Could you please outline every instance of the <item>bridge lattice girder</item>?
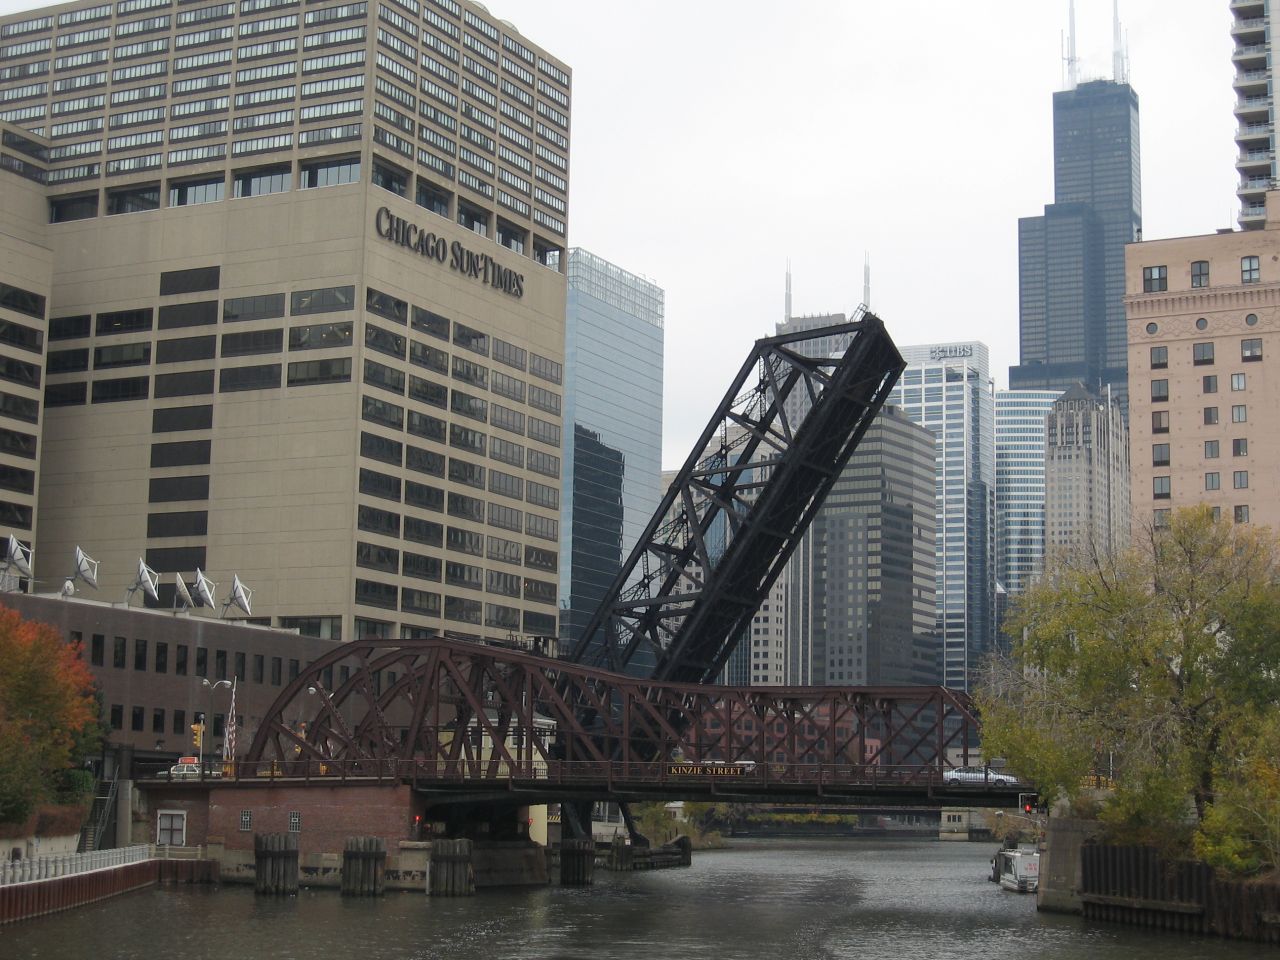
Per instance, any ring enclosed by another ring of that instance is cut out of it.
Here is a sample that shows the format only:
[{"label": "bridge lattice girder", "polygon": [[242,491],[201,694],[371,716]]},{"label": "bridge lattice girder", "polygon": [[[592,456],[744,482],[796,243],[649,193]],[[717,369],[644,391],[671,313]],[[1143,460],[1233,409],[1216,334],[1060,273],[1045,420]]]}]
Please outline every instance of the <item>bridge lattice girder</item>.
[{"label": "bridge lattice girder", "polygon": [[[879,318],[865,312],[854,322],[758,340],[636,545],[567,658],[583,664],[670,682],[711,683],[718,675],[905,366]],[[847,335],[851,343],[842,356],[811,358],[799,352],[806,340]],[[787,405],[793,396],[805,402]]]},{"label": "bridge lattice girder", "polygon": [[392,768],[422,781],[463,777],[474,780],[545,776],[548,769],[599,778],[604,770],[652,768],[654,760],[751,761],[785,772],[819,765],[908,770],[935,776],[950,751],[963,751],[975,721],[965,695],[939,687],[867,688],[747,688],[655,682],[572,664],[509,648],[432,637],[424,640],[362,640],[349,643],[309,665],[286,687],[258,728],[246,758],[247,770],[258,764],[309,761],[308,770],[341,770],[344,776],[375,775]]}]

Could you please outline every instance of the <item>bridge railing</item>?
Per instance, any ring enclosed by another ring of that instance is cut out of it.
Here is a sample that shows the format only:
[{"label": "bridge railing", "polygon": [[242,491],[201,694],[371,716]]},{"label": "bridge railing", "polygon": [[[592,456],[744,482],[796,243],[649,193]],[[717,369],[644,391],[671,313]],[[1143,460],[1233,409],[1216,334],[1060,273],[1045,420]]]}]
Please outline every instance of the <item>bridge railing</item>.
[{"label": "bridge railing", "polygon": [[[382,758],[345,760],[315,759],[242,761],[220,764],[199,776],[175,782],[206,785],[269,781],[277,779],[330,782],[350,780],[453,784],[478,781],[526,786],[618,786],[635,788],[719,783],[755,788],[853,788],[886,789],[905,787],[985,788],[989,784],[953,784],[944,780],[944,767],[938,764],[842,763],[784,763],[675,759],[655,761],[509,759],[476,757],[422,759]],[[151,783],[169,779],[167,766],[151,774]]]}]

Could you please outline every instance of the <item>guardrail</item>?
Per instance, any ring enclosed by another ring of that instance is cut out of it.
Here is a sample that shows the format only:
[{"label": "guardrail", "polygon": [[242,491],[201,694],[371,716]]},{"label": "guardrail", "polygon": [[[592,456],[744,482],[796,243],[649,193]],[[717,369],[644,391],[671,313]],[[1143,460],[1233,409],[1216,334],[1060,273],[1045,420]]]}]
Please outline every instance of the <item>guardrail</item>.
[{"label": "guardrail", "polygon": [[202,776],[172,777],[166,766],[149,775],[141,771],[140,782],[208,785],[258,783],[280,780],[334,783],[350,780],[408,782],[424,786],[482,782],[530,787],[617,785],[633,788],[719,783],[776,790],[794,787],[807,790],[848,788],[877,789],[911,788],[963,793],[999,789],[1016,789],[1020,784],[998,775],[953,777],[941,765],[872,763],[860,764],[736,762],[705,760],[657,760],[651,761],[514,759],[485,757],[424,759],[370,758],[347,760],[308,759],[221,763]]},{"label": "guardrail", "polygon": [[147,843],[128,847],[15,860],[0,863],[0,886],[80,874],[117,867],[150,859],[156,856],[154,847]]}]

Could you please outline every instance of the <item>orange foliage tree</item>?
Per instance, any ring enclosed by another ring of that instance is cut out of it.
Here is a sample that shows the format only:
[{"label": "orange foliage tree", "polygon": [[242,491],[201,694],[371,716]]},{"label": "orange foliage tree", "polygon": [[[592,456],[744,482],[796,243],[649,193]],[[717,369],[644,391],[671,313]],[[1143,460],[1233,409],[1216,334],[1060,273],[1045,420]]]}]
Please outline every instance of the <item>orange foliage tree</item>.
[{"label": "orange foliage tree", "polygon": [[65,642],[51,625],[23,620],[16,611],[0,606],[0,824],[25,820],[35,805],[52,797],[59,774],[80,760],[73,752],[95,732],[98,720],[93,678],[81,655],[81,645]]}]

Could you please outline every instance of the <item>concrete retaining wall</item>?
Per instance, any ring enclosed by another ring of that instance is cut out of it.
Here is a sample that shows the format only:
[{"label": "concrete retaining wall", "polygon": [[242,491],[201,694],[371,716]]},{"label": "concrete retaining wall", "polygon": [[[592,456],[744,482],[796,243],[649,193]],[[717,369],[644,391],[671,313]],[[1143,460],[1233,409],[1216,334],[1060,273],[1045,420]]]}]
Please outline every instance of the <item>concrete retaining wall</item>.
[{"label": "concrete retaining wall", "polygon": [[1080,851],[1084,843],[1098,834],[1101,825],[1091,820],[1050,817],[1047,823],[1044,848],[1040,860],[1037,908],[1047,912],[1078,914],[1083,913],[1081,861]]}]

